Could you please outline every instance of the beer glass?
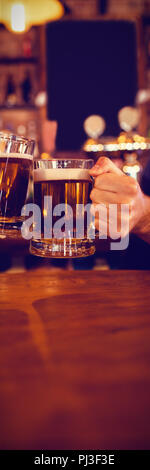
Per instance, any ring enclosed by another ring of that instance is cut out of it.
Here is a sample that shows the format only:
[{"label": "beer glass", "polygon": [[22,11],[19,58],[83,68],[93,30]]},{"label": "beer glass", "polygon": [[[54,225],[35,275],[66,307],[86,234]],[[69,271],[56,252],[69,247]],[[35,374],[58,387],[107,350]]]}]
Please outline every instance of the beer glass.
[{"label": "beer glass", "polygon": [[[40,208],[41,214],[41,235],[36,236],[36,219],[33,224],[35,232],[30,244],[30,252],[35,255],[45,257],[67,258],[84,257],[94,254],[95,248],[92,222],[90,212],[91,202],[89,197],[92,187],[92,179],[89,174],[89,170],[93,165],[93,160],[85,160],[81,159],[75,160],[34,160],[34,167],[33,175],[34,183],[34,204]],[[63,220],[60,218],[65,214]],[[64,219],[64,228],[62,225]]]},{"label": "beer glass", "polygon": [[33,161],[34,141],[13,135],[0,133],[0,238],[17,238],[21,236],[21,226],[24,219],[21,215],[21,209],[25,203],[27,194],[30,172],[33,166]]}]

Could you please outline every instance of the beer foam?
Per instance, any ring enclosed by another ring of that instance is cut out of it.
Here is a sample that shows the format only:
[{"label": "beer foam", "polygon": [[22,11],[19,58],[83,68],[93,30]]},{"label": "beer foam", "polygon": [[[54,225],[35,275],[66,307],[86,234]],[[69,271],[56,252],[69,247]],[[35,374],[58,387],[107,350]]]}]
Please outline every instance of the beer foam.
[{"label": "beer foam", "polygon": [[9,158],[24,159],[33,160],[33,156],[29,154],[15,153],[11,152],[13,153],[8,153],[0,152],[0,158],[9,159]]},{"label": "beer foam", "polygon": [[33,171],[34,181],[37,182],[43,181],[72,180],[84,180],[91,181],[91,178],[89,174],[89,170],[88,169],[74,168],[57,168],[53,169],[36,169]]}]

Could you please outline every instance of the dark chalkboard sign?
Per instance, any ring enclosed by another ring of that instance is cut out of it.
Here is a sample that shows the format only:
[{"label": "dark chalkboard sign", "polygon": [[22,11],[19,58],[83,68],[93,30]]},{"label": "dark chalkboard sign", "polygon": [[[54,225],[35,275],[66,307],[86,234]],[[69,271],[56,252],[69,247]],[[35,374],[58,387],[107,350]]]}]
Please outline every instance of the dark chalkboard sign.
[{"label": "dark chalkboard sign", "polygon": [[118,131],[117,113],[120,108],[127,105],[133,106],[137,88],[136,28],[134,22],[124,21],[64,21],[53,23],[47,25],[47,79],[48,101],[48,119],[58,120],[57,148],[63,150],[73,150],[78,149],[82,146],[85,136],[83,129],[83,122],[85,118],[91,114],[100,114],[105,118],[107,125],[105,135],[117,135]]}]

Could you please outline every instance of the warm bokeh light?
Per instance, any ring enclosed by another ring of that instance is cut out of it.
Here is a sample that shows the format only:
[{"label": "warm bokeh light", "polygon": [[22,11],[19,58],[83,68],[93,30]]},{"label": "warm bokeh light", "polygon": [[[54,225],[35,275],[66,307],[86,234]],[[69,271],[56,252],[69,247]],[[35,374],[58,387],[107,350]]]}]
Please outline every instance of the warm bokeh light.
[{"label": "warm bokeh light", "polygon": [[105,129],[106,125],[105,121],[103,117],[98,115],[89,115],[84,121],[83,126],[84,130],[89,137],[95,139],[96,139],[101,135],[102,135]]},{"label": "warm bokeh light", "polygon": [[87,152],[95,152],[102,151],[103,149],[103,144],[100,143],[96,140],[92,139],[88,139],[84,144],[83,146],[83,150]]},{"label": "warm bokeh light", "polygon": [[43,152],[41,155],[41,159],[44,160],[51,160],[52,158],[49,153]]},{"label": "warm bokeh light", "polygon": [[129,132],[133,129],[136,128],[139,123],[140,117],[140,113],[138,109],[134,107],[128,106],[124,106],[126,107],[121,108],[118,113],[118,121],[121,129],[122,129],[127,132]]}]

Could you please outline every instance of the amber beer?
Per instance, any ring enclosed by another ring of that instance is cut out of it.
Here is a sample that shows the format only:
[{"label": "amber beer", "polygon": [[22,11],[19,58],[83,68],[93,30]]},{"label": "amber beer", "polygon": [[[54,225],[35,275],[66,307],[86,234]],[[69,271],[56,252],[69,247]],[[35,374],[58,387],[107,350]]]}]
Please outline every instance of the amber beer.
[{"label": "amber beer", "polygon": [[[95,251],[93,240],[89,240],[87,236],[87,218],[86,213],[79,214],[84,217],[84,231],[82,240],[77,238],[76,223],[77,225],[77,207],[82,204],[83,208],[90,202],[90,194],[92,187],[92,182],[88,168],[84,168],[84,162],[83,164],[83,168],[69,167],[52,168],[38,168],[34,169],[34,203],[40,207],[41,211],[41,226],[42,232],[40,241],[32,240],[31,245],[31,252],[38,255],[45,256],[66,257],[87,256],[94,253]],[[65,215],[69,217],[68,206],[72,207],[73,217],[73,233],[70,238],[70,234],[65,232],[65,239],[56,239],[56,230],[55,233],[55,237],[44,240],[44,219],[47,215],[47,212],[44,201],[44,196],[51,196],[52,206],[52,228],[58,219],[54,214],[54,210],[57,205],[64,204],[65,206]],[[94,162],[90,160],[88,162]]]},{"label": "amber beer", "polygon": [[0,238],[10,237],[11,238],[21,237],[21,226],[24,219],[21,215],[22,208],[26,202],[30,171],[33,166],[33,161],[34,141],[18,136],[0,133]]},{"label": "amber beer", "polygon": [[29,155],[24,156],[12,154],[7,156],[0,155],[0,222],[9,221],[15,217],[20,217],[21,210],[25,202],[27,191],[29,179],[30,170],[32,165],[32,157]]},{"label": "amber beer", "polygon": [[[72,169],[71,171],[68,169],[55,170],[42,171],[38,170],[34,172],[34,202],[40,207],[42,216],[42,233],[44,229],[44,217],[46,215],[43,203],[44,203],[44,196],[52,196],[52,215],[54,209],[56,205],[61,204],[66,204],[66,215],[67,213],[67,205],[70,205],[73,211],[73,239],[76,235],[76,206],[79,204],[83,204],[84,206],[89,202],[90,198],[89,198],[92,187],[92,183],[87,170],[82,170]],[[52,225],[53,227],[57,219],[53,214],[52,219]],[[84,226],[85,236],[86,238],[86,229]]]}]

